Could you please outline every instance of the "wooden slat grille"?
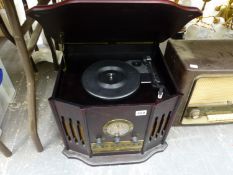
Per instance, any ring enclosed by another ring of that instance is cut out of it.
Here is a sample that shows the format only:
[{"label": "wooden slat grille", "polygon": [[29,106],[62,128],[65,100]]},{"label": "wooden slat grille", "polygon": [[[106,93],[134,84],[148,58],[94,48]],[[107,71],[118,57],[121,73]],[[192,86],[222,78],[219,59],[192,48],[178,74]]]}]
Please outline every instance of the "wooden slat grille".
[{"label": "wooden slat grille", "polygon": [[66,139],[67,137],[68,141],[73,142],[77,144],[83,145],[84,147],[85,143],[85,139],[84,135],[83,128],[81,125],[80,121],[75,121],[70,118],[68,118],[68,119],[63,116],[61,116],[62,124],[62,126],[65,132],[66,136]]},{"label": "wooden slat grille", "polygon": [[168,125],[171,113],[171,111],[167,114],[169,115],[164,114],[160,117],[156,116],[153,123],[151,133],[149,139],[149,141],[155,140],[159,137],[164,135],[165,133],[165,131]]}]

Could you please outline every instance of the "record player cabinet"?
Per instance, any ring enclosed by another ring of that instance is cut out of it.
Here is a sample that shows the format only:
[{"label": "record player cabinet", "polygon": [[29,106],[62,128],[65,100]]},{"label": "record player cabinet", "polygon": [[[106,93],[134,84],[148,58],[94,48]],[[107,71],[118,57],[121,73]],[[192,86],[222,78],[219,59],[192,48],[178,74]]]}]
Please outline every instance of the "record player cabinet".
[{"label": "record player cabinet", "polygon": [[[157,1],[98,1],[76,0],[69,0],[50,6],[41,6],[35,7],[28,12],[29,16],[38,20],[49,35],[60,42],[64,48],[63,68],[59,71],[52,96],[49,100],[55,116],[57,123],[62,135],[65,146],[64,154],[68,157],[73,158],[77,158],[91,165],[97,165],[120,164],[141,162],[146,160],[155,153],[159,151],[163,151],[166,147],[165,140],[174,118],[174,112],[178,103],[181,94],[177,91],[175,84],[164,61],[159,47],[159,43],[167,39],[174,34],[190,20],[202,14],[198,9],[179,6],[171,2],[165,0]],[[157,94],[150,84],[142,84],[136,92],[128,97],[117,101],[106,101],[93,97],[84,90],[80,81],[83,71],[90,65],[99,60],[104,60],[113,59],[124,61],[132,59],[141,59],[148,55],[151,56],[153,64],[166,89],[162,99],[157,99]],[[120,122],[128,126],[130,131],[120,137],[113,137],[105,133],[107,127],[114,122]]]},{"label": "record player cabinet", "polygon": [[[148,150],[156,147],[156,151],[162,151],[166,146],[165,140],[171,125],[173,118],[173,113],[179,97],[181,94],[177,92],[163,62],[159,48],[149,44],[147,45],[99,46],[90,46],[94,49],[102,50],[101,47],[107,47],[109,51],[111,46],[119,53],[119,49],[124,49],[123,54],[139,57],[144,55],[156,53],[156,62],[159,66],[160,73],[166,81],[166,86],[169,90],[164,96],[162,100],[157,100],[156,92],[148,85],[141,86],[136,93],[129,97],[118,101],[105,101],[94,98],[85,92],[81,84],[77,79],[80,79],[82,68],[77,69],[78,65],[82,62],[82,59],[75,59],[77,53],[68,52],[67,54],[68,58],[66,62],[67,64],[67,70],[59,73],[53,94],[50,100],[51,105],[56,116],[57,121],[63,136],[67,150],[71,150],[92,156],[101,155],[126,154],[135,154],[139,153],[142,154]],[[103,132],[103,126],[109,121],[115,120],[118,119],[124,119],[132,122],[134,126],[133,132],[125,136],[121,137],[119,143],[115,143],[114,138],[106,136]],[[102,138],[103,147],[99,147],[96,144],[98,138]],[[90,52],[84,52],[89,54],[85,59],[86,64],[90,64],[87,60],[88,56],[91,59]],[[132,53],[125,53],[125,48],[129,49]],[[116,54],[112,51],[110,55],[111,59]],[[142,49],[142,53],[135,53],[138,49]],[[75,47],[86,47],[84,46],[69,46],[73,49]],[[137,139],[136,143],[131,142],[136,138]],[[135,114],[141,112],[147,114]],[[72,156],[69,152],[65,152],[70,156]],[[86,67],[85,65],[81,64],[82,66]]]}]

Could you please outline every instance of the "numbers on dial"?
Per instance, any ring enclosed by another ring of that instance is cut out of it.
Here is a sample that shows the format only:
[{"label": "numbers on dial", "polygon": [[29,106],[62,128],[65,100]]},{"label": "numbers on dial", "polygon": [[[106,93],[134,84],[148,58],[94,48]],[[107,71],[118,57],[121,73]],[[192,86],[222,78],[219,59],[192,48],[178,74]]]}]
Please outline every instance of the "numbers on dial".
[{"label": "numbers on dial", "polygon": [[127,120],[121,119],[115,119],[117,120],[112,120],[106,123],[103,128],[103,132],[107,135],[109,135],[113,137],[118,137],[123,136],[129,133],[133,130],[133,123]]}]

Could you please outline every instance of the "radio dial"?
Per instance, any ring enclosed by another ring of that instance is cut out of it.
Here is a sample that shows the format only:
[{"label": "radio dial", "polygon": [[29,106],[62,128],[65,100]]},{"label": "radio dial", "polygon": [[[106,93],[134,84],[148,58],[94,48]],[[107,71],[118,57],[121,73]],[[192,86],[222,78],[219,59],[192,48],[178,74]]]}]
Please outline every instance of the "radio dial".
[{"label": "radio dial", "polygon": [[131,121],[123,119],[116,119],[114,120],[109,121],[104,125],[103,130],[103,132],[107,135],[111,136],[112,137],[121,137],[126,135],[132,131],[133,129],[133,123]]}]

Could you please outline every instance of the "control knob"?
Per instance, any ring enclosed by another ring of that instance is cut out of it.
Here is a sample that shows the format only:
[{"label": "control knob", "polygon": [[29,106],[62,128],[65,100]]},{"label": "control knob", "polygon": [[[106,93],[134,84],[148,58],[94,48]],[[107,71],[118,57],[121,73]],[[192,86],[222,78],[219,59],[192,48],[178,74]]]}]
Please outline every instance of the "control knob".
[{"label": "control knob", "polygon": [[116,136],[114,139],[114,141],[117,145],[120,141],[120,137]]},{"label": "control knob", "polygon": [[193,119],[196,119],[200,117],[200,115],[201,111],[198,109],[192,109],[190,112],[189,116]]}]

